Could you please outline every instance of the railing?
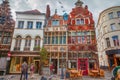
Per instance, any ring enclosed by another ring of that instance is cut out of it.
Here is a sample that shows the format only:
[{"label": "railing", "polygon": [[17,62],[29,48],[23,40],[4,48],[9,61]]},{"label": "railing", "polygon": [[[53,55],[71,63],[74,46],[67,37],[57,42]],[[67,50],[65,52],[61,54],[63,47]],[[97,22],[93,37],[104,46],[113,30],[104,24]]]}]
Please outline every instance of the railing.
[{"label": "railing", "polygon": [[26,47],[25,46],[24,51],[30,51],[30,47]]},{"label": "railing", "polygon": [[34,47],[34,51],[40,51],[40,47]]},{"label": "railing", "polygon": [[14,51],[20,51],[20,47],[14,47]]}]

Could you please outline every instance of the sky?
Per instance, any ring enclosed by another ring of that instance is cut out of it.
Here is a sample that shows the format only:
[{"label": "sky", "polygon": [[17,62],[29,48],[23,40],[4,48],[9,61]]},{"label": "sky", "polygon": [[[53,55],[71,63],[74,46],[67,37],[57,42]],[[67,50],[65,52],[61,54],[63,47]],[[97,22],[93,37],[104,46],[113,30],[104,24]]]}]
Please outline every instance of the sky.
[{"label": "sky", "polygon": [[[75,4],[74,3],[78,1],[76,0],[9,0],[11,9],[12,15],[15,20],[16,16],[15,12],[18,11],[22,11],[31,10],[38,9],[40,12],[45,13],[46,11],[46,5],[49,4],[50,6],[51,11],[51,15],[53,15],[55,13],[55,9],[57,9],[57,13],[61,15],[64,14],[63,10],[67,11],[65,12],[69,14],[75,6]],[[95,23],[97,24],[97,22],[100,12],[101,12],[106,9],[110,7],[116,6],[120,6],[120,0],[80,0],[84,2],[83,6],[88,5],[88,8],[90,12],[92,12]],[[0,4],[2,1],[3,0],[0,0]],[[63,8],[60,7],[63,6]]]}]

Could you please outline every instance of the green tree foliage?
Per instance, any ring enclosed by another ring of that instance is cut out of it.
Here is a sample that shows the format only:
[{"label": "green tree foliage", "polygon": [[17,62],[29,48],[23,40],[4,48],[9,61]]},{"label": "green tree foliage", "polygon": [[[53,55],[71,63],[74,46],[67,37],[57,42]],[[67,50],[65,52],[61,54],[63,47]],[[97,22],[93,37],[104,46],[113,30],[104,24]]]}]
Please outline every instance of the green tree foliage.
[{"label": "green tree foliage", "polygon": [[42,49],[41,47],[40,54],[40,59],[42,63],[49,57],[47,57],[48,53],[47,50],[43,47]]},{"label": "green tree foliage", "polygon": [[41,69],[40,70],[40,74],[42,74],[42,69],[44,65],[44,63],[48,58],[48,52],[47,51],[43,46],[40,50],[40,54],[39,52],[40,56],[40,65]]}]

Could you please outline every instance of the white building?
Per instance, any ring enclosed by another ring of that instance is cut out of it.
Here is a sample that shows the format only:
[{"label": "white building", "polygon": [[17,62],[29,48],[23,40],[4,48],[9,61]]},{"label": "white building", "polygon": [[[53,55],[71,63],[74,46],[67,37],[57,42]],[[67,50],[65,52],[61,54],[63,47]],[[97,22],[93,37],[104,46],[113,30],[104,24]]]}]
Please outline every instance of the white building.
[{"label": "white building", "polygon": [[37,10],[30,10],[32,11],[16,12],[16,22],[14,31],[13,36],[11,47],[11,53],[12,59],[11,57],[10,73],[19,73],[20,71],[20,65],[24,62],[22,61],[26,61],[28,64],[33,63],[34,63],[36,68],[35,70],[36,74],[38,72],[39,58],[40,57],[39,54],[40,49],[43,45],[43,28],[45,24],[45,13],[42,13]]},{"label": "white building", "polygon": [[100,13],[98,23],[96,29],[98,33],[97,38],[98,51],[99,57],[99,61],[101,66],[108,66],[110,70],[111,68],[112,70],[113,65],[118,66],[116,65],[120,65],[120,6],[113,6],[115,7],[111,7],[107,9],[106,9]]}]

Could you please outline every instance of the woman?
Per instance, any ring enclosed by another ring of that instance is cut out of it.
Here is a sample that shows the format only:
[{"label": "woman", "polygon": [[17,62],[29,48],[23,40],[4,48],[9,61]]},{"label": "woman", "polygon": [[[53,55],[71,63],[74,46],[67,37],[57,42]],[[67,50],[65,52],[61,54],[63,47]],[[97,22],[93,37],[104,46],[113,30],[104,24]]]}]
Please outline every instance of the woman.
[{"label": "woman", "polygon": [[34,69],[34,64],[32,63],[30,67],[30,78],[34,78],[34,75],[33,75],[35,68]]}]

